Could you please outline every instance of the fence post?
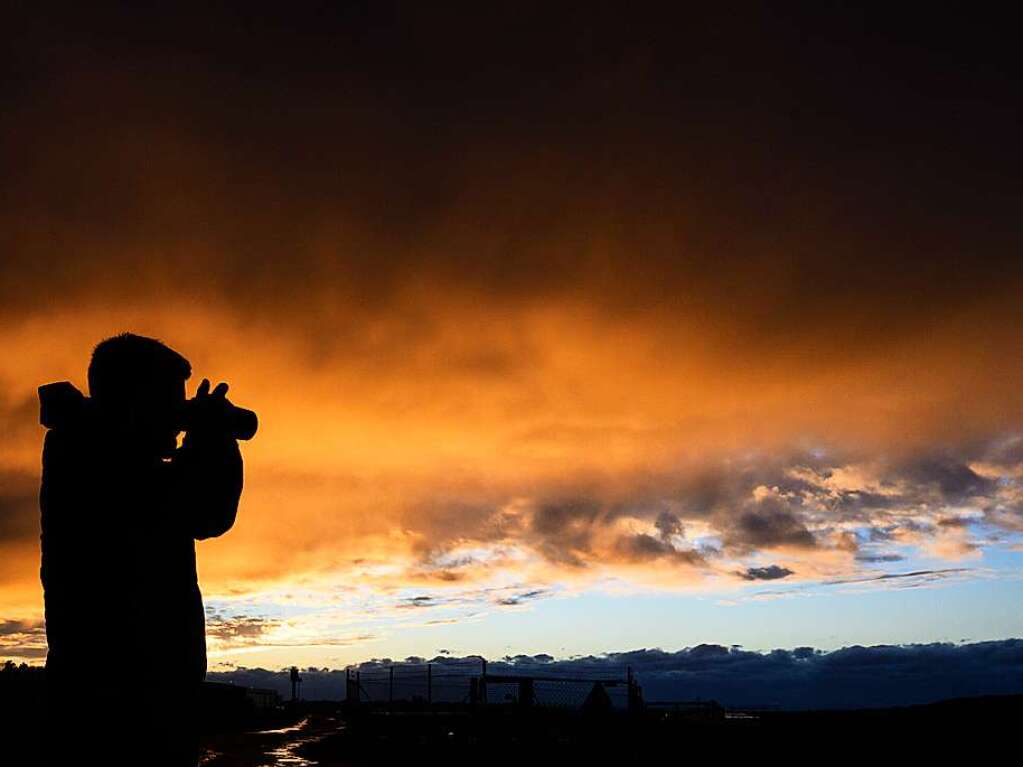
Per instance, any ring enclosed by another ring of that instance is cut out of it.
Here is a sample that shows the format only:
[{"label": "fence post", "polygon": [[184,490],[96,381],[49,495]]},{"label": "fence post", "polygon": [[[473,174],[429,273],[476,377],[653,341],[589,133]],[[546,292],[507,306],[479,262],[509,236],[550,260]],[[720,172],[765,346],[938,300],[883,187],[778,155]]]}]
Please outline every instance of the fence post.
[{"label": "fence post", "polygon": [[487,705],[487,661],[485,658],[481,658],[481,675],[479,683],[479,697],[482,704]]},{"label": "fence post", "polygon": [[351,668],[346,668],[346,694],[345,698],[347,703],[352,705],[360,703],[359,695],[359,691],[356,674],[353,673]]},{"label": "fence post", "polygon": [[388,695],[389,708],[393,708],[393,700],[394,678],[394,667],[393,665],[389,667],[389,697]]},{"label": "fence post", "polygon": [[627,709],[630,713],[633,709],[633,681],[631,665],[627,665]]},{"label": "fence post", "polygon": [[532,707],[535,701],[535,693],[534,680],[531,678],[520,679],[518,686],[518,702],[521,707],[527,708]]},{"label": "fence post", "polygon": [[427,667],[427,700],[428,704],[432,704],[432,664],[428,662]]}]

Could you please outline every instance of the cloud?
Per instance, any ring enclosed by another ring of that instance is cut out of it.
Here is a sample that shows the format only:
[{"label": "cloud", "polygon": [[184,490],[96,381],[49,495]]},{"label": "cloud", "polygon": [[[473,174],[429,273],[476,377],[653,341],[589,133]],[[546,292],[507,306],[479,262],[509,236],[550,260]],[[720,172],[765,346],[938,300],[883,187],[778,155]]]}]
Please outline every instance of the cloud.
[{"label": "cloud", "polygon": [[227,617],[216,614],[206,616],[206,636],[218,642],[221,647],[232,647],[250,644],[258,644],[260,639],[280,625],[280,621],[270,620],[266,618],[257,616],[233,616]]},{"label": "cloud", "polygon": [[584,564],[584,557],[590,549],[594,528],[607,518],[608,511],[596,501],[588,499],[573,499],[564,501],[543,502],[536,507],[531,517],[530,531],[541,540],[541,547],[545,555],[556,561],[566,564],[579,565]]},{"label": "cloud", "polygon": [[777,509],[764,512],[745,512],[740,515],[726,533],[725,542],[732,546],[748,546],[755,549],[785,546],[812,547],[816,544],[813,535],[796,515],[786,510]]},{"label": "cloud", "polygon": [[995,489],[996,483],[991,479],[979,475],[968,466],[959,455],[932,455],[921,457],[896,468],[895,476],[899,479],[913,483],[918,493],[932,487],[944,502],[950,505],[959,505],[976,496],[986,496]]},{"label": "cloud", "polygon": [[[628,666],[641,687],[645,701],[714,700],[731,707],[768,706],[789,709],[878,707],[917,704],[964,696],[1023,693],[1023,639],[1011,639],[962,644],[942,643],[899,645],[853,646],[827,651],[806,647],[758,652],[712,644],[699,645],[672,652],[654,648],[562,659],[546,654],[512,656],[488,661],[488,673],[551,676],[582,679],[624,678]],[[287,671],[240,668],[209,674],[210,679],[274,688],[284,693],[290,690]],[[342,699],[344,672],[336,669],[309,669],[304,672],[303,694],[309,698]],[[435,674],[448,680],[461,677],[466,681],[453,694],[465,696],[469,676],[480,672],[480,658],[439,655],[431,659]],[[397,661],[395,678],[408,680],[400,693],[416,693],[415,684],[425,684],[425,669]],[[368,687],[376,676],[383,680],[394,661],[382,659],[356,665]],[[425,664],[425,658],[408,660]]]},{"label": "cloud", "polygon": [[0,391],[0,434],[4,435],[6,441],[25,441],[38,437],[40,432],[39,419],[39,404],[35,394],[23,396],[19,401],[7,401],[6,392]]},{"label": "cloud", "polygon": [[692,565],[702,564],[705,560],[704,553],[691,549],[681,549],[659,538],[643,533],[618,538],[615,549],[629,562],[640,562],[663,559],[677,564]]},{"label": "cloud", "polygon": [[913,588],[951,578],[964,576],[972,571],[966,568],[948,568],[937,570],[924,570],[896,573],[886,573],[861,577],[843,578],[825,581],[823,585],[835,585],[895,582],[898,588]]},{"label": "cloud", "polygon": [[0,623],[0,637],[7,637],[33,634],[37,634],[44,629],[42,624],[29,621],[13,620],[5,620]]},{"label": "cloud", "polygon": [[[376,515],[352,517],[367,526],[351,543],[368,542],[347,559],[331,550],[350,538],[315,540],[336,579],[365,585],[383,594],[408,586],[424,590],[399,596],[403,607],[433,607],[475,604],[486,589],[518,583],[519,591],[546,589],[557,583],[574,583],[581,587],[610,575],[654,587],[696,588],[713,576],[741,574],[740,580],[752,584],[780,571],[754,564],[748,558],[784,551],[787,582],[823,582],[860,578],[860,584],[883,584],[884,566],[925,556],[953,562],[990,546],[1012,546],[1013,540],[987,535],[994,519],[985,509],[1003,502],[1014,487],[1000,480],[979,485],[989,496],[971,496],[972,510],[953,506],[954,498],[943,498],[940,484],[913,471],[903,475],[904,456],[884,461],[868,454],[789,451],[680,467],[677,471],[578,476],[525,482],[513,476],[484,484],[450,479],[438,494],[426,483],[394,514],[378,502]],[[410,490],[376,481],[376,498],[401,497]],[[958,459],[964,466],[977,460],[965,450]],[[959,577],[971,577],[971,570],[961,568]]]},{"label": "cloud", "polygon": [[435,606],[439,603],[435,597],[428,595],[421,595],[419,596],[411,597],[405,600],[397,606],[404,608],[418,608],[431,607]]},{"label": "cloud", "polygon": [[[900,456],[883,460],[871,454],[790,450],[681,465],[673,471],[570,473],[556,478],[517,473],[481,482],[467,474],[450,476],[440,488],[428,476],[411,482],[384,472],[371,482],[343,476],[323,481],[314,473],[264,473],[251,469],[240,525],[223,542],[222,554],[204,566],[205,593],[218,596],[271,594],[280,599],[290,581],[324,589],[319,601],[331,601],[338,584],[367,589],[381,605],[478,611],[531,591],[596,588],[608,579],[653,589],[708,589],[734,580],[736,588],[772,580],[799,583],[855,582],[864,587],[936,582],[939,577],[978,577],[979,571],[963,568],[938,576],[942,568],[914,560],[927,557],[952,564],[990,548],[1014,545],[1015,463],[991,464],[972,472],[990,481],[943,484],[917,469],[902,473],[902,465],[934,465]],[[5,515],[4,521],[23,520],[22,539],[36,547],[36,480],[27,472],[7,487],[22,485],[21,516]],[[251,643],[271,642],[282,627],[234,624],[215,627],[226,641],[242,641],[228,633],[249,630]],[[909,561],[909,572],[931,571],[933,578],[881,578],[889,564]],[[259,504],[285,497],[296,524],[280,525],[281,515]],[[957,454],[960,465],[976,465],[988,455],[983,445]],[[956,506],[964,486],[970,488],[969,506]],[[854,494],[885,501],[849,503]],[[951,469],[945,457],[943,475],[968,477]]]},{"label": "cloud", "polygon": [[793,571],[787,568],[776,565],[772,565],[764,567],[749,567],[745,571],[740,573],[740,577],[749,581],[762,581],[783,579],[793,574]]},{"label": "cloud", "polygon": [[852,708],[866,706],[905,705],[967,695],[1023,692],[1023,639],[957,645],[942,643],[898,646],[848,647],[828,652],[804,648],[759,653],[713,645],[699,646],[673,653],[651,650],[613,654],[600,662],[632,665],[647,700],[712,698],[728,705],[776,705],[786,708]]},{"label": "cloud", "polygon": [[5,471],[0,468],[0,544],[15,543],[37,542],[40,533],[38,497],[39,489],[39,477],[20,471]]},{"label": "cloud", "polygon": [[502,606],[517,606],[549,595],[551,591],[544,589],[536,589],[506,596],[500,597],[495,602]]},{"label": "cloud", "polygon": [[[786,582],[862,575],[899,558],[967,559],[991,545],[984,529],[1023,534],[1021,409],[1018,305],[1023,276],[1017,213],[991,185],[1017,176],[1002,147],[1017,145],[1011,82],[990,45],[964,76],[972,111],[988,99],[987,120],[954,120],[882,49],[858,88],[821,87],[851,75],[805,35],[767,16],[670,25],[654,18],[623,26],[611,17],[522,9],[501,16],[502,39],[464,33],[477,18],[427,11],[332,16],[313,26],[252,26],[223,15],[161,23],[160,57],[134,45],[93,45],[110,37],[108,17],[90,13],[19,19],[9,61],[19,74],[0,152],[8,193],[0,201],[5,266],[0,286],[0,581],[0,605],[39,606],[34,488],[40,443],[33,391],[45,380],[82,379],[92,343],[124,328],[165,338],[260,413],[264,430],[244,448],[248,471],[239,524],[200,551],[205,589],[225,597],[318,578],[366,587],[393,606],[409,589],[469,589],[509,582],[523,591],[610,577],[676,588],[744,570],[759,555],[793,569]],[[843,149],[849,136],[920,136],[935,140],[902,142],[896,164]],[[929,50],[913,72],[939,90],[947,85]],[[877,109],[856,94],[877,92],[906,109]],[[719,28],[728,28],[728,67],[720,68]],[[120,20],[116,40],[134,40],[135,21]]]},{"label": "cloud", "polygon": [[45,658],[47,651],[45,625],[40,621],[6,619],[0,622],[0,658],[24,660],[39,660]]},{"label": "cloud", "polygon": [[662,511],[656,518],[655,525],[661,537],[666,539],[675,536],[684,537],[684,527],[676,514],[668,511]]}]

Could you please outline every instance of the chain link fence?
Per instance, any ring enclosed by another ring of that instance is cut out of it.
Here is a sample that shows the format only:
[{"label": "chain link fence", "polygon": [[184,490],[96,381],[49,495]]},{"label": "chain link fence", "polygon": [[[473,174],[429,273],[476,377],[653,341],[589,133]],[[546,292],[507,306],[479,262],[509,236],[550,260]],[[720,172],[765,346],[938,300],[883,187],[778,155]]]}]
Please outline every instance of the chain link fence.
[{"label": "chain link fence", "polygon": [[500,662],[489,664],[485,659],[442,659],[429,662],[371,663],[346,669],[346,701],[351,704],[378,706],[506,706],[572,709],[603,709],[626,710],[636,705],[639,699],[639,689],[628,667],[611,667],[603,664],[574,669],[574,676],[559,676],[543,665]]}]

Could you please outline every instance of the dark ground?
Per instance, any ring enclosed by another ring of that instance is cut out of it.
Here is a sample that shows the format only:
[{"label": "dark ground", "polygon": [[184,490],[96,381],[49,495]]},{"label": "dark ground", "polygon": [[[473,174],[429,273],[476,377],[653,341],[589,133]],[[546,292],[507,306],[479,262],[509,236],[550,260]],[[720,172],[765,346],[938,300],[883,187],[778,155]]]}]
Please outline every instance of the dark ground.
[{"label": "dark ground", "polygon": [[727,718],[692,717],[648,710],[639,714],[584,715],[568,712],[542,712],[488,711],[482,714],[455,713],[389,714],[383,712],[346,715],[343,729],[296,749],[298,754],[323,767],[339,765],[497,765],[678,764],[695,761],[760,761],[805,763],[854,759],[889,762],[897,759],[917,764],[922,760],[958,756],[974,761],[984,757],[1019,758],[1015,742],[1023,724],[1023,695],[958,700],[924,706],[857,711],[729,713]]},{"label": "dark ground", "polygon": [[[1019,761],[1018,737],[1023,728],[1023,695],[966,698],[919,706],[880,709],[792,712],[768,711],[731,712],[715,707],[677,711],[651,707],[639,712],[579,712],[494,706],[474,711],[468,708],[348,709],[337,703],[304,703],[275,712],[206,711],[203,767],[220,767],[380,765],[497,765],[678,764],[695,761],[759,761],[809,763],[855,760],[919,763],[931,759],[1000,760]],[[38,740],[42,696],[39,673],[3,674],[0,680],[0,764],[31,765]],[[108,734],[82,749],[117,749],[116,724]],[[82,762],[103,765],[102,754]]]}]

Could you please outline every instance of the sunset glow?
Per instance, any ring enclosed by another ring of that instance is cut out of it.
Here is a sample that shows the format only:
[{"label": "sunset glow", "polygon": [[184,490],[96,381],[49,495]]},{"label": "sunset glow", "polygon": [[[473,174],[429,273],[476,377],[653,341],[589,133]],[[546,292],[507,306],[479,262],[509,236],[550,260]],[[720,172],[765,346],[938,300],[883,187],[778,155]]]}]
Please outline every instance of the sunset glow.
[{"label": "sunset glow", "polygon": [[[584,47],[547,81],[468,83],[456,95],[442,85],[456,54],[425,56],[431,85],[388,78],[388,62],[367,63],[357,42],[337,53],[335,76],[298,38],[290,45],[303,76],[253,84],[249,71],[198,57],[172,68],[154,55],[128,66],[93,48],[19,49],[16,59],[45,82],[18,98],[3,124],[9,193],[0,204],[4,246],[0,303],[0,659],[44,661],[37,500],[41,443],[36,386],[68,379],[84,390],[89,353],[99,339],[126,330],[159,338],[191,360],[190,394],[202,378],[229,382],[231,400],[259,412],[260,433],[244,446],[245,488],[235,529],[198,547],[211,668],[343,665],[375,657],[546,652],[559,656],[712,641],[754,647],[1000,638],[1023,634],[1023,347],[1018,212],[1001,197],[1012,163],[948,128],[959,154],[936,169],[941,149],[913,141],[914,118],[901,125],[905,164],[868,143],[886,105],[851,109],[864,137],[859,151],[836,151],[790,115],[779,92],[763,114],[736,114],[696,93],[672,109],[658,77],[670,39],[598,53]],[[225,48],[251,54],[252,40],[230,39]],[[562,51],[563,29],[537,55]],[[433,88],[430,106],[417,99],[418,87]]]}]

